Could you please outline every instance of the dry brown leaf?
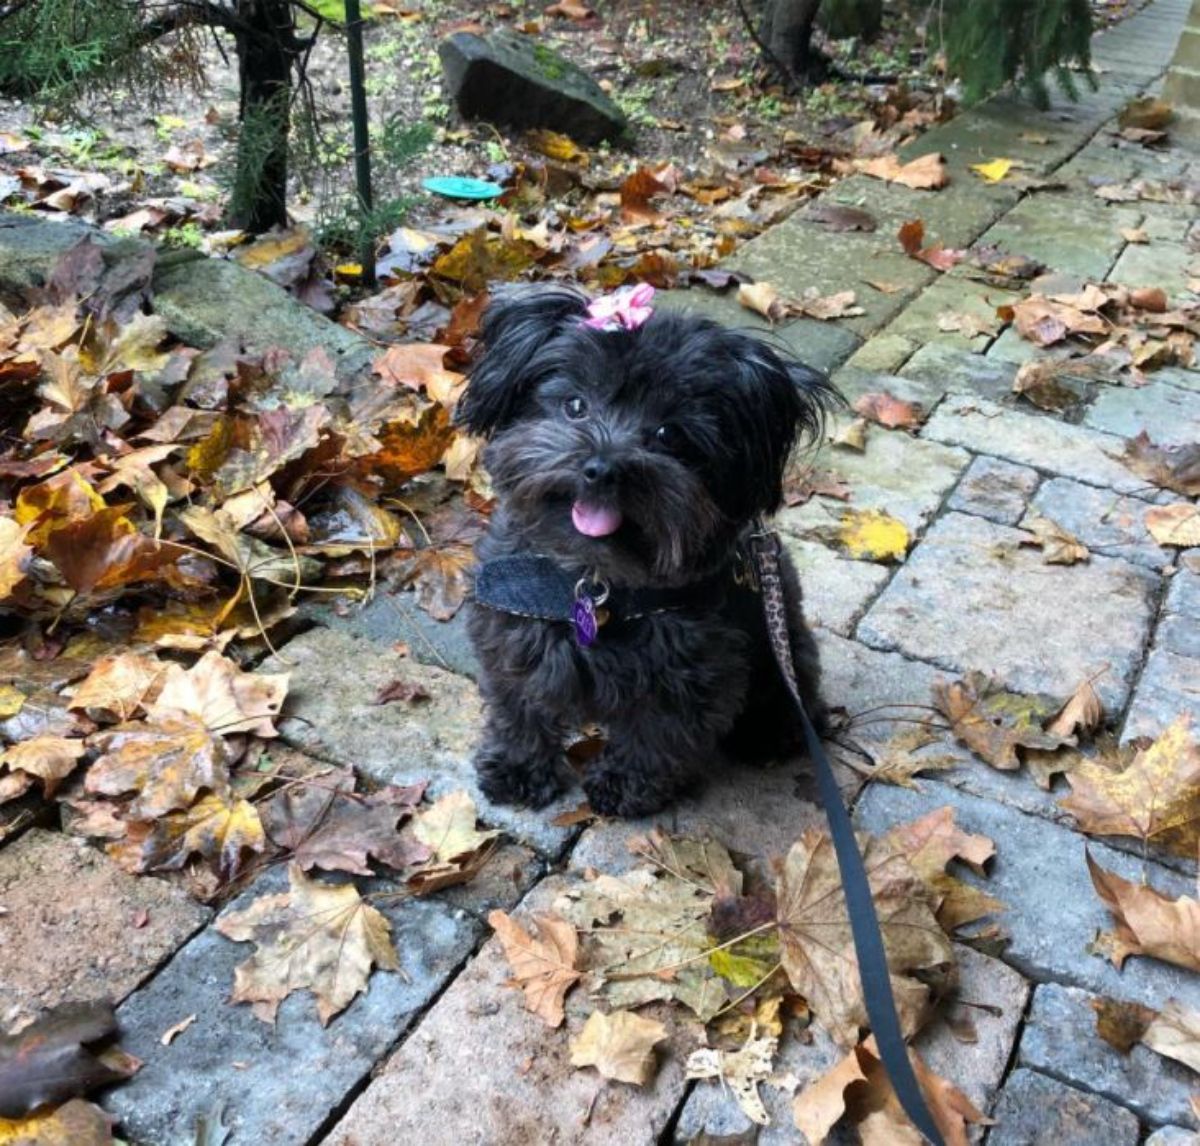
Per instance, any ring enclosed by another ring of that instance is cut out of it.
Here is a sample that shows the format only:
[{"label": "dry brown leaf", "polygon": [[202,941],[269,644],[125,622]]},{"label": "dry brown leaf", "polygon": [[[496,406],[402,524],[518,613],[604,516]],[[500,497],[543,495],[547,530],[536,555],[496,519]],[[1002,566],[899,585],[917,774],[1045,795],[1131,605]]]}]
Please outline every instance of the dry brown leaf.
[{"label": "dry brown leaf", "polygon": [[52,796],[61,781],[72,772],[86,751],[85,741],[50,735],[39,735],[10,746],[0,754],[0,765],[12,772],[41,779],[44,794],[48,797]]},{"label": "dry brown leaf", "polygon": [[1147,1028],[1158,1012],[1141,1004],[1100,997],[1091,1000],[1090,1004],[1096,1015],[1096,1033],[1107,1043],[1123,1054],[1128,1054],[1134,1045],[1141,1040]]},{"label": "dry brown leaf", "polygon": [[858,452],[865,452],[867,439],[868,425],[867,419],[859,417],[853,420],[834,433],[830,439],[830,445]]},{"label": "dry brown leaf", "polygon": [[1126,467],[1160,487],[1191,497],[1200,496],[1200,444],[1172,447],[1155,445],[1143,430],[1137,437],[1126,442],[1124,452],[1120,459]]},{"label": "dry brown leaf", "polygon": [[856,293],[851,290],[842,291],[826,296],[821,296],[811,289],[789,306],[789,313],[806,316],[821,321],[828,321],[839,318],[860,316],[866,313],[864,309],[856,304]]},{"label": "dry brown leaf", "polygon": [[963,260],[968,253],[964,250],[947,248],[939,242],[930,247],[924,247],[924,222],[918,218],[904,222],[898,231],[897,236],[906,255],[944,272],[949,270]]},{"label": "dry brown leaf", "polygon": [[387,384],[424,392],[432,399],[450,407],[465,383],[465,375],[445,368],[443,358],[452,347],[430,343],[391,345],[374,363],[371,370]]},{"label": "dry brown leaf", "polygon": [[430,851],[432,858],[410,874],[407,879],[408,886],[415,894],[422,895],[467,881],[477,873],[490,855],[493,840],[500,834],[497,830],[476,830],[477,811],[474,802],[466,791],[460,790],[449,793],[415,816],[409,829],[414,839]]},{"label": "dry brown leaf", "polygon": [[1032,513],[1021,524],[1021,528],[1032,535],[1019,543],[1023,546],[1032,546],[1041,548],[1043,563],[1053,565],[1071,565],[1089,560],[1090,554],[1087,548],[1072,534],[1055,521]]},{"label": "dry brown leaf", "polygon": [[1148,232],[1140,228],[1121,228],[1118,233],[1126,242],[1137,245],[1146,244],[1150,242]]},{"label": "dry brown leaf", "polygon": [[652,1081],[657,1068],[654,1046],[668,1038],[666,1027],[660,1022],[626,1011],[617,1011],[609,1014],[593,1010],[579,1036],[570,1042],[571,1064],[577,1067],[595,1066],[603,1078],[644,1086]]},{"label": "dry brown leaf", "polygon": [[[840,873],[828,834],[810,829],[794,844],[779,871],[777,882],[778,923],[783,966],[794,988],[806,999],[814,1014],[842,1045],[852,1047],[867,1019]],[[902,1028],[909,1035],[921,1025],[930,997],[929,983],[946,980],[954,966],[953,948],[935,919],[924,884],[908,862],[883,841],[869,839],[863,856],[886,948],[893,989]]]},{"label": "dry brown leaf", "polygon": [[659,216],[658,212],[649,201],[655,197],[673,194],[676,187],[676,174],[671,164],[656,170],[641,166],[621,183],[619,191],[622,215],[631,220],[656,220]]},{"label": "dry brown leaf", "polygon": [[112,1146],[113,1140],[110,1116],[103,1109],[77,1097],[56,1108],[43,1107],[25,1117],[11,1121],[0,1117],[0,1143],[4,1146]]},{"label": "dry brown leaf", "polygon": [[99,659],[87,677],[76,689],[71,699],[70,708],[85,710],[94,719],[122,722],[132,719],[167,667],[155,658],[129,652],[106,655]]},{"label": "dry brown leaf", "polygon": [[776,288],[768,282],[740,283],[738,290],[738,300],[740,304],[763,316],[773,323],[779,321],[789,314],[789,306],[780,296]]},{"label": "dry brown leaf", "polygon": [[1051,734],[1064,737],[1071,737],[1080,733],[1089,734],[1095,731],[1103,724],[1105,716],[1103,705],[1089,678],[1082,683],[1063,706],[1061,710],[1046,727],[1046,731]]},{"label": "dry brown leaf", "polygon": [[188,670],[174,663],[166,667],[161,689],[147,712],[152,719],[164,719],[182,714],[196,717],[214,734],[226,735],[243,732],[270,739],[278,734],[273,722],[279,714],[287,689],[289,673],[265,674],[244,672],[230,659],[213,649]]},{"label": "dry brown leaf", "polygon": [[987,837],[963,832],[955,823],[955,813],[952,807],[946,806],[929,813],[915,821],[894,826],[883,838],[883,842],[905,857],[916,873],[924,880],[928,881],[943,873],[950,862],[958,858],[978,874],[983,875],[985,865],[995,854],[995,843]]},{"label": "dry brown leaf", "polygon": [[1035,294],[1012,305],[1000,307],[997,311],[1005,321],[1013,321],[1019,336],[1040,346],[1048,346],[1062,341],[1071,335],[1082,334],[1105,335],[1109,329],[1108,324],[1097,315],[1068,304]]},{"label": "dry brown leaf", "polygon": [[919,403],[904,401],[885,391],[878,393],[870,393],[860,396],[853,404],[854,411],[866,419],[888,428],[914,429],[920,426],[926,416]]},{"label": "dry brown leaf", "polygon": [[941,154],[935,152],[920,157],[904,164],[893,154],[865,160],[857,160],[854,166],[869,176],[918,190],[936,190],[948,185],[950,178]]},{"label": "dry brown leaf", "polygon": [[531,917],[532,932],[528,932],[502,910],[489,913],[488,921],[502,944],[513,976],[512,983],[523,990],[526,1008],[554,1029],[564,1021],[564,996],[582,975],[577,969],[578,943],[575,926],[553,913],[540,913]]},{"label": "dry brown leaf", "polygon": [[982,674],[971,673],[957,682],[937,681],[933,687],[934,707],[951,722],[951,729],[957,739],[988,763],[1001,770],[1017,770],[1020,766],[1017,749],[1053,750],[1072,741],[1045,731],[1044,724],[1061,706],[1048,704],[1040,698],[1007,692]]},{"label": "dry brown leaf", "polygon": [[1190,718],[1181,714],[1151,745],[1139,749],[1125,767],[1113,767],[1102,760],[1083,759],[1067,775],[1072,793],[1058,804],[1076,818],[1079,828],[1088,834],[1129,836],[1164,846],[1178,855],[1194,856],[1200,843],[1200,747],[1191,735]]},{"label": "dry brown leaf", "polygon": [[750,1035],[742,1046],[735,1050],[702,1048],[695,1051],[687,1058],[685,1078],[690,1079],[718,1079],[733,1095],[742,1111],[756,1124],[766,1126],[770,1120],[758,1089],[760,1083],[767,1082],[772,1075],[778,1043],[777,1036],[758,1036],[756,1028],[752,1026]]},{"label": "dry brown leaf", "polygon": [[961,762],[958,758],[947,754],[916,756],[913,752],[931,742],[920,729],[896,734],[880,748],[868,747],[874,766],[869,776],[870,782],[884,782],[907,788],[918,788],[914,778],[926,771],[946,770],[958,766]]},{"label": "dry brown leaf", "polygon": [[1176,503],[1169,505],[1152,507],[1145,512],[1144,521],[1147,530],[1159,545],[1188,548],[1200,545],[1200,507],[1193,504]]},{"label": "dry brown leaf", "polygon": [[32,546],[25,542],[31,526],[20,524],[13,517],[0,517],[0,602],[11,595],[13,591],[25,577],[29,559],[34,551]]},{"label": "dry brown leaf", "polygon": [[1038,408],[1053,412],[1062,412],[1080,403],[1085,395],[1081,388],[1076,388],[1068,379],[1074,373],[1078,373],[1079,369],[1073,362],[1051,358],[1032,360],[1023,364],[1019,369],[1013,383],[1012,391]]},{"label": "dry brown leaf", "polygon": [[296,864],[289,868],[290,892],[259,897],[246,909],[228,912],[217,920],[217,931],[235,941],[256,943],[255,953],[236,968],[232,1002],[252,1002],[255,1017],[273,1024],[280,1003],[295,990],[308,989],[317,997],[319,1019],[323,1027],[365,989],[373,966],[399,971],[399,961],[390,936],[391,925],[378,910],[363,901],[353,884],[332,885],[309,880]]},{"label": "dry brown leaf", "polygon": [[1129,881],[1099,866],[1088,853],[1087,864],[1095,890],[1114,916],[1115,932],[1100,935],[1099,944],[1119,970],[1130,955],[1144,955],[1163,960],[1193,971],[1200,971],[1200,901],[1185,895],[1173,900],[1146,885]]},{"label": "dry brown leaf", "polygon": [[1159,1014],[1152,1019],[1141,1040],[1146,1046],[1160,1054],[1184,1064],[1194,1071],[1200,1072],[1200,1011],[1186,1007],[1176,999],[1170,999]]}]

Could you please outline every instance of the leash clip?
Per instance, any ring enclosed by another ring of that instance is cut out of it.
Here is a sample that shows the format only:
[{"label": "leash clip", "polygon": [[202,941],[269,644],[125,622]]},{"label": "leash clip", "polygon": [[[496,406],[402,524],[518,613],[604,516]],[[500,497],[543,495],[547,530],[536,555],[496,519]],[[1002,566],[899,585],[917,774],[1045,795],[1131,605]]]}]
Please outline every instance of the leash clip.
[{"label": "leash clip", "polygon": [[574,600],[571,610],[571,620],[578,645],[583,648],[590,648],[598,640],[599,629],[608,619],[608,611],[602,608],[610,594],[610,586],[603,579],[586,575],[577,581],[574,591]]}]

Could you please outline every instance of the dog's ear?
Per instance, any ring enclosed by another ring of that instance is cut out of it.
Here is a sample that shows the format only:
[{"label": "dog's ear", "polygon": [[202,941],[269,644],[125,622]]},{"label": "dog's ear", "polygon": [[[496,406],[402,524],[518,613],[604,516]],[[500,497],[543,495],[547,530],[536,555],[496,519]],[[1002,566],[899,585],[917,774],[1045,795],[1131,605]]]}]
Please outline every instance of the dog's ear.
[{"label": "dog's ear", "polygon": [[782,500],[782,482],[789,456],[798,439],[808,443],[820,439],[827,413],[843,401],[826,376],[758,338],[740,333],[733,335],[740,345],[734,356],[738,403],[746,441],[754,444],[746,465],[746,516],[777,510]]},{"label": "dog's ear", "polygon": [[482,319],[480,349],[470,372],[468,384],[457,409],[456,420],[471,433],[489,437],[508,425],[516,416],[538,377],[538,354],[552,339],[586,315],[587,298],[573,289],[553,286],[511,288],[497,294],[486,308]]}]

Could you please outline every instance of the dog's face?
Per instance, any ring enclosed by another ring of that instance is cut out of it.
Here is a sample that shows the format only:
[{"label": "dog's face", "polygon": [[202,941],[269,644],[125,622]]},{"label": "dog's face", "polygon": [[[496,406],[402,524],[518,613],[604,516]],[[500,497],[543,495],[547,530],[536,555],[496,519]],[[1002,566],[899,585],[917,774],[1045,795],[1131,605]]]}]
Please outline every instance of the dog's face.
[{"label": "dog's face", "polygon": [[565,288],[541,287],[512,292],[491,304],[483,320],[481,355],[472,370],[458,416],[468,430],[491,439],[484,455],[507,525],[533,550],[624,584],[685,582],[724,557],[744,523],[779,506],[783,470],[798,432],[815,433],[832,392],[821,375],[786,359],[761,341],[703,319],[659,312],[636,330],[599,331],[584,326],[587,298]]}]

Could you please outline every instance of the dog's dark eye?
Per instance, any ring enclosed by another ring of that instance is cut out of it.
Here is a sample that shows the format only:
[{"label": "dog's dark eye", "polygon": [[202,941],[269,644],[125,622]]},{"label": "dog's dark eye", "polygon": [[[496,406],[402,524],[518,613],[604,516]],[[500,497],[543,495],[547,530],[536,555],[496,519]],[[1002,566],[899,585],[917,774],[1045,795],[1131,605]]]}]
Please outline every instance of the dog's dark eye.
[{"label": "dog's dark eye", "polygon": [[588,406],[586,400],[578,396],[572,396],[563,401],[563,409],[567,417],[571,419],[576,420],[583,418],[587,414]]},{"label": "dog's dark eye", "polygon": [[665,449],[672,449],[679,445],[680,439],[678,430],[670,424],[662,424],[654,432],[655,441]]}]

